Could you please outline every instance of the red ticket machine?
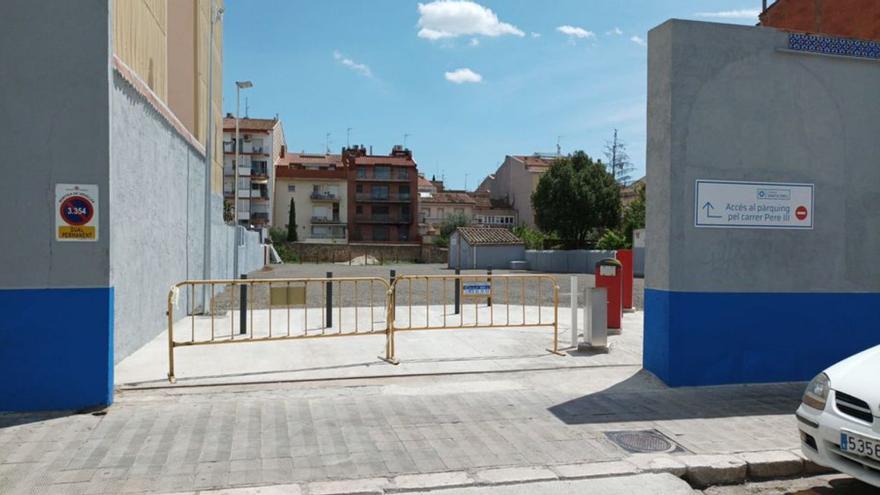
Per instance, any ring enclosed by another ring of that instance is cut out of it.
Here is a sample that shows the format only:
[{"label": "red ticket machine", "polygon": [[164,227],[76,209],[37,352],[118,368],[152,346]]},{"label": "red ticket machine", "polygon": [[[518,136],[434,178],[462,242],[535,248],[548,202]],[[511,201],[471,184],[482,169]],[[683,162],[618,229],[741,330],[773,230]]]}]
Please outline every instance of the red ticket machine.
[{"label": "red ticket machine", "polygon": [[623,293],[622,306],[624,310],[633,310],[633,290],[634,276],[633,253],[633,249],[622,249],[616,251],[616,258],[622,265],[622,275]]},{"label": "red ticket machine", "polygon": [[608,329],[621,329],[622,317],[623,275],[622,264],[617,259],[609,258],[605,258],[596,263],[595,268],[595,287],[606,287],[607,295],[607,325]]}]

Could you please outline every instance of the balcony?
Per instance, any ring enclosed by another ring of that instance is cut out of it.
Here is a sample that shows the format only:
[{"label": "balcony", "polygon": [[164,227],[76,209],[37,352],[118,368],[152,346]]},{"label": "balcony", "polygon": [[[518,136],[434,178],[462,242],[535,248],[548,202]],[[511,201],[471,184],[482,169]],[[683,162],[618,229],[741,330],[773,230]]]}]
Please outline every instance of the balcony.
[{"label": "balcony", "polygon": [[394,193],[379,195],[371,193],[356,193],[355,197],[357,201],[364,202],[382,202],[395,203],[393,202],[409,203],[412,199],[412,195],[408,193]]},{"label": "balcony", "polygon": [[251,169],[250,170],[250,175],[255,178],[268,178],[268,170],[267,168],[259,167],[255,167]]},{"label": "balcony", "polygon": [[372,214],[374,215],[355,215],[355,221],[360,223],[377,224],[408,224],[412,222],[412,216],[409,215]]},{"label": "balcony", "polygon": [[311,223],[316,224],[345,224],[345,221],[341,221],[339,217],[333,217],[315,216],[311,216]]},{"label": "balcony", "polygon": [[250,216],[250,220],[253,222],[268,222],[269,218],[269,216],[268,212],[253,212]]},{"label": "balcony", "polygon": [[313,191],[310,196],[311,199],[317,201],[339,201],[339,197],[337,193],[321,191]]},{"label": "balcony", "polygon": [[410,179],[407,177],[402,177],[395,175],[385,176],[387,175],[377,176],[368,176],[356,175],[356,181],[379,182],[410,182]]}]

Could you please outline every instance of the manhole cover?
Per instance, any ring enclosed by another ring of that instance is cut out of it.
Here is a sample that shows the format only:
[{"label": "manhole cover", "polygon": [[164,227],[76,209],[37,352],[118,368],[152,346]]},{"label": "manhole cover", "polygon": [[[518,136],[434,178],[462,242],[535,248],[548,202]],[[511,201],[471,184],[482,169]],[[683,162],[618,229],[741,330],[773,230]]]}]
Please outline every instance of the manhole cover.
[{"label": "manhole cover", "polygon": [[634,430],[630,431],[623,431],[605,432],[606,437],[620,447],[631,453],[645,453],[668,452],[675,449],[677,445],[661,433],[655,430]]}]

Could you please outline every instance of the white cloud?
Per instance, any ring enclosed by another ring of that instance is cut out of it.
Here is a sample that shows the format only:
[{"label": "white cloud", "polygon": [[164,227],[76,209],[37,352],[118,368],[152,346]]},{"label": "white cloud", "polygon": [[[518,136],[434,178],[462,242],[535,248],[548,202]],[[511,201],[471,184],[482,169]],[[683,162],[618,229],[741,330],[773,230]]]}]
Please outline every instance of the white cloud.
[{"label": "white cloud", "polygon": [[482,81],[482,76],[468,68],[462,68],[449,72],[445,72],[445,78],[446,80],[456,84],[469,83],[478,83]]},{"label": "white cloud", "polygon": [[352,59],[346,57],[341,53],[337,50],[334,50],[333,55],[334,59],[341,63],[341,64],[366,77],[371,78],[373,77],[371,70],[367,65],[353,61]]},{"label": "white cloud", "polygon": [[575,38],[591,38],[595,37],[595,33],[592,32],[579,27],[567,25],[563,25],[556,28],[556,30],[568,36]]},{"label": "white cloud", "polygon": [[623,35],[623,31],[618,27],[614,27],[613,29],[606,32],[607,35]]},{"label": "white cloud", "polygon": [[634,35],[629,40],[636,44],[643,47],[647,47],[647,43],[643,38]]},{"label": "white cloud", "polygon": [[478,46],[480,42],[479,39],[476,38],[472,38],[469,43],[470,46]]},{"label": "white cloud", "polygon": [[541,37],[541,33],[535,32],[531,32],[530,34],[532,38],[539,38]]},{"label": "white cloud", "polygon": [[733,10],[713,12],[702,12],[694,14],[697,17],[723,19],[734,19],[757,20],[761,10],[755,9],[741,9],[739,10]]},{"label": "white cloud", "polygon": [[431,40],[469,35],[480,35],[493,37],[504,35],[513,35],[522,37],[526,34],[516,27],[508,23],[501,22],[492,10],[469,0],[436,0],[429,3],[417,5],[420,15],[418,23],[420,29],[418,33],[419,37]]}]

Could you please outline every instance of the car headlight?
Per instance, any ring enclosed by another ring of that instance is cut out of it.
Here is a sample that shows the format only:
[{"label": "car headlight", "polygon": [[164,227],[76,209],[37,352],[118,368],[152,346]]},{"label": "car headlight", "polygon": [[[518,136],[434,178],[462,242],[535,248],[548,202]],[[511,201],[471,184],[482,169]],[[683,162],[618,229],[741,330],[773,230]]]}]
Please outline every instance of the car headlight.
[{"label": "car headlight", "polygon": [[824,410],[830,389],[830,379],[825,373],[821,373],[811,380],[804,393],[802,400],[803,403],[817,410]]}]

